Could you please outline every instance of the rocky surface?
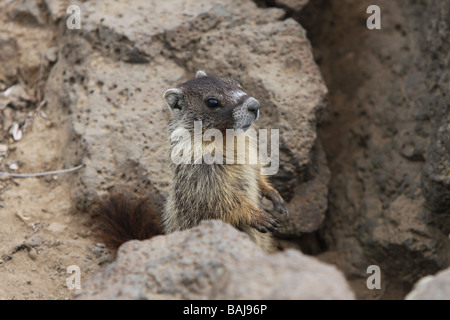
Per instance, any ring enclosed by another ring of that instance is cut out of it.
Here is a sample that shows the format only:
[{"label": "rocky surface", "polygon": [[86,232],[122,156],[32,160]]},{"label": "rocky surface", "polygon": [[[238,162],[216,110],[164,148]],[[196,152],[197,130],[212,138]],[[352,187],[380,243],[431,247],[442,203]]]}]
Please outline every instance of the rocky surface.
[{"label": "rocky surface", "polygon": [[124,244],[119,249],[116,260],[87,282],[83,284],[83,288],[74,295],[76,299],[216,299],[222,300],[239,299],[261,300],[270,299],[354,299],[354,295],[340,271],[334,266],[324,264],[315,258],[307,256],[294,249],[268,256],[243,233],[220,220],[203,221],[198,227],[164,236],[159,236],[143,241],[131,241]]},{"label": "rocky surface", "polygon": [[[319,236],[324,260],[342,261],[339,264],[353,283],[360,298],[391,298],[404,296],[418,279],[448,266],[450,262],[449,222],[450,214],[450,186],[449,174],[450,140],[449,49],[450,3],[443,1],[376,1],[381,10],[382,30],[370,30],[365,27],[366,9],[372,1],[339,1],[312,1],[301,14],[299,20],[307,29],[313,44],[316,57],[330,92],[330,114],[320,131],[320,137],[327,155],[331,172],[329,192],[329,208],[325,222]],[[365,270],[369,264],[379,265],[383,274],[382,290],[367,290],[363,280],[367,275]]]}]

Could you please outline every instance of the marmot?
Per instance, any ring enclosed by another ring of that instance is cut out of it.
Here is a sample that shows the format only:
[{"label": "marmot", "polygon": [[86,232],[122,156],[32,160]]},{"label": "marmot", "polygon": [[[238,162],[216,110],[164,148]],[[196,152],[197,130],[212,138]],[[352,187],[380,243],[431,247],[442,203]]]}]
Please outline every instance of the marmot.
[{"label": "marmot", "polygon": [[[280,226],[275,218],[261,207],[262,195],[272,201],[274,210],[281,213],[288,213],[283,199],[260,172],[260,165],[256,163],[236,163],[236,149],[228,153],[226,139],[231,137],[226,134],[233,128],[236,137],[246,131],[259,116],[260,105],[256,99],[246,94],[236,80],[208,76],[204,71],[198,71],[195,78],[165,92],[164,97],[171,113],[168,127],[171,180],[168,197],[160,220],[163,233],[169,233],[198,225],[202,219],[220,219],[245,232],[268,253],[274,249],[273,242],[270,234]],[[148,205],[145,199],[130,205],[125,197],[118,195],[112,195],[106,200],[101,201],[96,211],[100,214],[107,229],[106,237],[117,247],[120,243],[133,238],[144,239],[160,233],[159,229],[151,227],[147,233],[142,231],[146,222],[141,220],[145,218]],[[211,142],[201,140],[200,144],[194,143],[199,134],[203,137],[208,130],[215,130],[225,139],[221,142],[217,137]],[[248,158],[257,152],[254,143],[245,144]],[[204,157],[210,150],[209,157],[216,157],[224,160],[205,164]],[[179,161],[173,161],[180,153],[184,157]],[[199,131],[194,125],[201,124]],[[136,232],[133,227],[141,231]],[[122,225],[116,227],[115,223]]]}]

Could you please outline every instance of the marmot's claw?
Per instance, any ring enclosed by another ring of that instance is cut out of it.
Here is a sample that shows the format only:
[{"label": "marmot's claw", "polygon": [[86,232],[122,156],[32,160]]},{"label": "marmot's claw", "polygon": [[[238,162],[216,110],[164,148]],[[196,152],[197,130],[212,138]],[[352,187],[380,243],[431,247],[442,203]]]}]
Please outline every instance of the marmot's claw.
[{"label": "marmot's claw", "polygon": [[263,218],[253,223],[252,226],[253,227],[262,233],[273,232],[277,231],[280,226],[281,226],[279,222],[272,215],[268,214],[266,214]]},{"label": "marmot's claw", "polygon": [[259,232],[263,233],[267,233],[269,231],[265,228],[260,226],[261,227],[255,227]]}]

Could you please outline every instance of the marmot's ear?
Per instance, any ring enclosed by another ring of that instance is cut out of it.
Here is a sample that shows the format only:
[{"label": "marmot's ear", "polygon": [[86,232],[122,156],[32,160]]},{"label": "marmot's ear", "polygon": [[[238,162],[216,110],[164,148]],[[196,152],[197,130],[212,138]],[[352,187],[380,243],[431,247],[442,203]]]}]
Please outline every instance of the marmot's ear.
[{"label": "marmot's ear", "polygon": [[167,90],[166,90],[163,96],[171,110],[177,109],[182,110],[182,103],[183,95],[184,95],[182,90],[178,88],[172,88]]},{"label": "marmot's ear", "polygon": [[197,72],[195,78],[199,78],[207,76],[207,75],[204,71],[200,70],[198,71]]}]

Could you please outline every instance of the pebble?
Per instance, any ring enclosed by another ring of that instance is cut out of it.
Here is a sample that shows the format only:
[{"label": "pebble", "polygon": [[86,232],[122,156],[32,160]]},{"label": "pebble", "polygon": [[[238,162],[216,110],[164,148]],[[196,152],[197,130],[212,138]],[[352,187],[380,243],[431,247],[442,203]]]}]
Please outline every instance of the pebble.
[{"label": "pebble", "polygon": [[35,249],[34,248],[30,248],[30,250],[28,252],[29,257],[33,260],[36,260],[37,258],[37,253]]}]

